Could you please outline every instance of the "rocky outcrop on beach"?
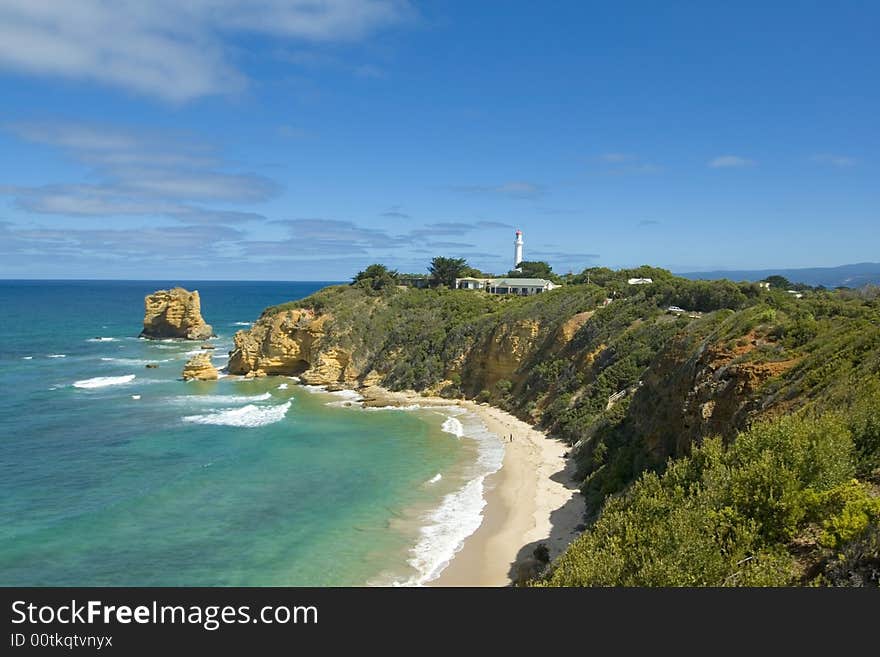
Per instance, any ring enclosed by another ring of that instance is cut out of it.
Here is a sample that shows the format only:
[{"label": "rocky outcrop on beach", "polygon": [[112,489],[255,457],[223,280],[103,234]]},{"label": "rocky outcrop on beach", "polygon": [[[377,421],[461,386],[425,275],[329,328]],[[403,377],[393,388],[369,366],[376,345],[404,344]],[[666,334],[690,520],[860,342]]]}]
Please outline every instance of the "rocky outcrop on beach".
[{"label": "rocky outcrop on beach", "polygon": [[187,381],[192,380],[207,381],[219,379],[219,373],[212,363],[210,353],[200,353],[189,359],[185,365],[182,374],[183,379]]},{"label": "rocky outcrop on beach", "polygon": [[199,292],[178,287],[168,290],[159,290],[145,297],[145,313],[141,337],[152,339],[173,338],[192,340],[204,340],[215,336],[212,327],[205,322],[201,314]]},{"label": "rocky outcrop on beach", "polygon": [[323,385],[344,382],[351,383],[358,379],[360,371],[352,365],[351,355],[347,350],[328,344],[325,338],[325,328],[331,316],[327,314],[318,315],[313,310],[301,308],[288,310],[263,316],[249,330],[236,333],[228,367],[230,373],[257,376],[264,374],[281,374],[300,377],[303,382],[312,385]]}]

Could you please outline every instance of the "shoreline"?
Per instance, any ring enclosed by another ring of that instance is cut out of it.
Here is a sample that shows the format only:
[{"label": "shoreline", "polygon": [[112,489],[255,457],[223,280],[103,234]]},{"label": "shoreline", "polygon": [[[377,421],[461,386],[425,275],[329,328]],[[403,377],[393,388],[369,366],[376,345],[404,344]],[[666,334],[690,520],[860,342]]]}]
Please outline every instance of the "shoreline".
[{"label": "shoreline", "polygon": [[357,391],[364,399],[359,403],[366,407],[423,406],[457,406],[475,415],[504,445],[503,462],[499,470],[487,476],[484,482],[484,506],[480,525],[463,543],[437,577],[425,584],[439,587],[508,586],[520,577],[531,575],[537,563],[531,553],[540,542],[547,546],[551,559],[556,558],[579,533],[578,527],[583,524],[584,501],[573,480],[574,462],[564,456],[569,447],[501,409],[467,400],[425,397],[413,392],[394,392],[375,386]]}]

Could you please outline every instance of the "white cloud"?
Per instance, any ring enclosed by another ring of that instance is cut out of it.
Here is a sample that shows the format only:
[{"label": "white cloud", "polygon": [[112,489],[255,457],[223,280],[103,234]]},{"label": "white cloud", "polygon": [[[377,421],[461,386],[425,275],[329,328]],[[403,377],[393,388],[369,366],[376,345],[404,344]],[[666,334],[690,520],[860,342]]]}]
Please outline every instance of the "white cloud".
[{"label": "white cloud", "polygon": [[615,175],[642,174],[653,174],[662,172],[663,168],[660,166],[647,161],[639,155],[617,152],[611,152],[598,155],[598,160],[605,165],[604,172]]},{"label": "white cloud", "polygon": [[384,27],[400,23],[413,15],[407,0],[129,0],[78,0],[72,3],[55,0],[0,0],[0,67],[16,72],[96,81],[179,103],[205,95],[236,92],[246,85],[246,76],[232,64],[223,40],[234,34],[243,33],[296,41],[331,42],[356,40]]},{"label": "white cloud", "polygon": [[721,156],[717,156],[708,163],[709,168],[741,168],[750,167],[756,165],[756,161],[739,156],[731,155],[725,155]]},{"label": "white cloud", "polygon": [[9,131],[26,140],[57,147],[70,157],[90,167],[89,184],[67,183],[38,186],[0,186],[0,193],[14,196],[18,207],[30,212],[71,216],[111,216],[162,215],[192,223],[237,223],[262,217],[253,213],[195,207],[191,202],[245,203],[263,201],[279,193],[278,185],[267,178],[255,174],[224,171],[222,160],[206,145],[195,142],[182,135],[173,136],[130,132],[110,127],[99,129],[88,125],[65,123],[19,123],[5,126]]},{"label": "white cloud", "polygon": [[855,166],[857,164],[857,160],[851,157],[826,153],[824,154],[816,154],[810,157],[810,160],[815,163],[833,166],[843,168]]}]

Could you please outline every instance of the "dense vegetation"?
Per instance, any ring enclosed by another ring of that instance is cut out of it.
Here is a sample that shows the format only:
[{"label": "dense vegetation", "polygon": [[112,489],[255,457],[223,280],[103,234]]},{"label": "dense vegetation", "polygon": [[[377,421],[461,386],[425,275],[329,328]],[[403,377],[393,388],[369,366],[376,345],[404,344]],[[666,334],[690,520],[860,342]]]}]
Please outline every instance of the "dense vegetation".
[{"label": "dense vegetation", "polygon": [[[868,485],[853,478],[860,464],[854,448],[853,429],[842,416],[830,415],[822,417],[792,416],[757,426],[743,433],[726,449],[719,438],[708,439],[690,455],[669,462],[664,474],[646,473],[622,496],[608,500],[597,522],[571,546],[542,583],[561,586],[731,586],[788,585],[799,582],[877,584],[880,562],[864,553],[847,556],[853,546],[874,542],[880,537],[880,500]],[[876,453],[879,438],[875,426],[871,440]]]},{"label": "dense vegetation", "polygon": [[[597,267],[571,277],[563,288],[531,297],[501,297],[478,292],[403,287],[383,268],[368,269],[350,286],[329,287],[296,304],[332,315],[331,339],[359,359],[361,372],[381,372],[386,386],[489,401],[545,428],[570,444],[588,504],[587,530],[550,569],[543,585],[671,584],[730,585],[810,583],[877,585],[880,574],[880,537],[877,497],[880,467],[880,295],[870,291],[804,289],[800,298],[789,292],[788,281],[771,281],[770,290],[751,283],[684,280],[657,268],[643,267],[619,272]],[[440,261],[444,279],[466,263]],[[651,278],[651,284],[629,285],[629,278]]]}]

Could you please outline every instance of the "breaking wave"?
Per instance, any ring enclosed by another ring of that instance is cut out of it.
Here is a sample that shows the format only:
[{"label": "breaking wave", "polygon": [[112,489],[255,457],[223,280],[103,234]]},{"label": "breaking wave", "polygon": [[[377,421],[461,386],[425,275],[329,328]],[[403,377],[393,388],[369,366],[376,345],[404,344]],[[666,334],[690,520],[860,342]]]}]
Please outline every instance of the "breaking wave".
[{"label": "breaking wave", "polygon": [[73,387],[84,389],[91,389],[124,384],[131,382],[136,378],[135,373],[127,375],[110,377],[98,377],[77,381],[73,383]]},{"label": "breaking wave", "polygon": [[264,426],[281,421],[285,416],[291,405],[289,401],[283,404],[272,406],[258,406],[250,404],[240,408],[228,409],[206,414],[199,415],[185,416],[182,421],[200,424],[250,428]]},{"label": "breaking wave", "polygon": [[185,404],[200,403],[217,405],[243,403],[249,403],[269,400],[272,395],[268,392],[256,395],[185,395],[172,398],[175,403]]}]

